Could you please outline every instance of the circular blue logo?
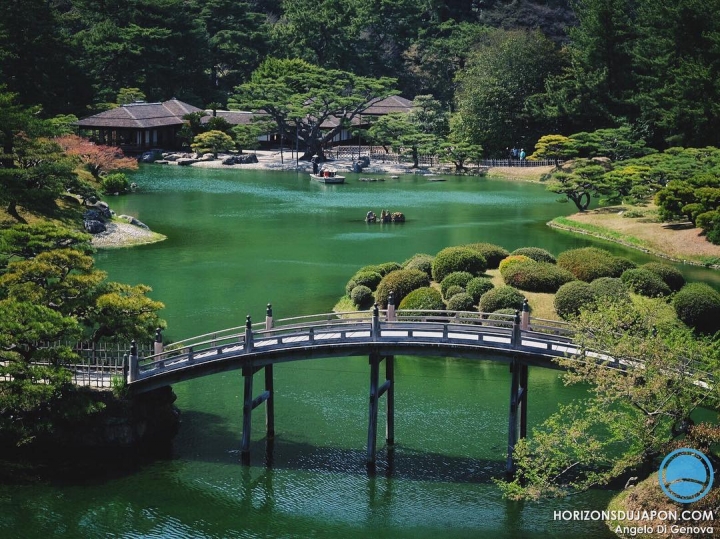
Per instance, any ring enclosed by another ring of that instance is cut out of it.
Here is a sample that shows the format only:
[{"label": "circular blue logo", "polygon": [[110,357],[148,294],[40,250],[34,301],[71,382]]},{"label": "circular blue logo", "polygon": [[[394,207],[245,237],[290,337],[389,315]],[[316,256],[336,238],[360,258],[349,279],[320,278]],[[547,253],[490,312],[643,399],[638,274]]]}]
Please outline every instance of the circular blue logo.
[{"label": "circular blue logo", "polygon": [[714,478],[713,468],[708,458],[700,451],[690,448],[680,448],[667,455],[662,462],[658,474],[659,484],[664,493],[672,500],[679,503],[690,503],[700,500],[708,493],[712,486]]}]

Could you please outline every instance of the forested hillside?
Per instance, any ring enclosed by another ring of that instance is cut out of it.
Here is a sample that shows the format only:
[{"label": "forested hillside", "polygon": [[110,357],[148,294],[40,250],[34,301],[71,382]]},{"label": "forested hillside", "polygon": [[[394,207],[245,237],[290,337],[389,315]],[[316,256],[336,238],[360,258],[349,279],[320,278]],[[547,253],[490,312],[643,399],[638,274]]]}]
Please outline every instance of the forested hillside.
[{"label": "forested hillside", "polygon": [[341,69],[364,77],[395,77],[397,90],[408,99],[429,94],[460,116],[455,124],[467,140],[482,147],[488,157],[515,143],[531,148],[540,135],[551,133],[567,134],[628,125],[654,147],[719,145],[720,133],[714,127],[720,119],[720,3],[691,0],[468,0],[461,1],[371,0],[284,0],[239,2],[232,0],[0,0],[0,82],[25,106],[41,105],[44,115],[71,114],[83,116],[118,104],[120,91],[155,101],[174,97],[203,108],[213,102],[224,107],[238,85],[248,82],[251,74],[268,57],[300,59],[324,69]]}]

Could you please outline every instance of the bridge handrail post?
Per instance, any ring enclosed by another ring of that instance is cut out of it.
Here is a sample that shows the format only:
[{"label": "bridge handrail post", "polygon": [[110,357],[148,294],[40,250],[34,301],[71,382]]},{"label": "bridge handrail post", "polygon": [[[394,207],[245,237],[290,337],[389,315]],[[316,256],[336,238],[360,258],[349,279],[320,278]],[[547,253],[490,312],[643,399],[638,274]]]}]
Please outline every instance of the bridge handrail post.
[{"label": "bridge handrail post", "polygon": [[153,351],[155,356],[162,354],[164,351],[162,332],[162,328],[157,326],[156,330],[155,339],[153,345]]},{"label": "bridge handrail post", "polygon": [[375,303],[373,308],[372,315],[371,328],[371,332],[372,340],[375,341],[377,340],[380,334],[379,308],[378,303]]},{"label": "bridge handrail post", "polygon": [[529,331],[529,317],[530,319],[529,304],[526,297],[523,301],[522,309],[521,322],[521,331]]},{"label": "bridge handrail post", "polygon": [[266,330],[268,330],[273,329],[274,325],[274,321],[273,317],[272,306],[269,302],[267,305],[266,312],[266,320],[265,318]]},{"label": "bridge handrail post", "polygon": [[245,334],[245,338],[244,347],[246,352],[251,352],[253,349],[253,338],[251,316],[249,315],[246,316]]},{"label": "bridge handrail post", "polygon": [[521,344],[522,340],[521,335],[521,322],[520,311],[516,310],[515,316],[513,320],[512,332],[511,343],[514,348],[519,348]]},{"label": "bridge handrail post", "polygon": [[128,383],[134,382],[138,377],[138,351],[136,341],[132,339],[131,344],[129,359],[129,370]]},{"label": "bridge handrail post", "polygon": [[396,321],[396,313],[394,295],[393,291],[390,291],[388,298],[388,303],[386,317],[386,321]]}]

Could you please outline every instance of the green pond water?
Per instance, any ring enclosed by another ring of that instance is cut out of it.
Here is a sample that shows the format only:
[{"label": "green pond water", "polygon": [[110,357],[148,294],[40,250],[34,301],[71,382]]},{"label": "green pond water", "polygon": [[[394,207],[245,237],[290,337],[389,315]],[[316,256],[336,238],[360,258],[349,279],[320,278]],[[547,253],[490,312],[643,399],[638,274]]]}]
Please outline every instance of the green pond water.
[{"label": "green pond water", "polygon": [[[129,472],[20,485],[0,485],[0,537],[255,538],[405,538],[445,537],[540,538],[612,537],[602,523],[554,521],[554,510],[603,509],[612,492],[597,491],[563,500],[523,504],[504,501],[490,479],[504,473],[510,376],[506,362],[400,357],[396,361],[396,447],[390,454],[380,443],[377,474],[369,477],[364,462],[367,433],[368,360],[364,357],[326,359],[283,364],[275,367],[276,437],[271,455],[266,453],[262,406],[255,413],[251,466],[239,465],[242,407],[242,377],[238,370],[174,385],[183,423],[171,457]],[[570,248],[596,244],[643,263],[651,257],[610,244],[555,231],[544,224],[554,216],[573,211],[538,185],[449,176],[443,183],[413,176],[366,184],[350,174],[346,185],[328,186],[312,183],[306,174],[192,169],[144,165],[132,178],[142,189],[133,195],[109,200],[115,212],[132,214],[169,239],[158,244],[97,253],[97,263],[114,280],[153,286],[152,297],[165,302],[166,337],[174,340],[242,324],[247,313],[260,322],[270,301],[276,318],[331,311],[349,277],[362,265],[394,260],[401,262],[418,252],[433,254],[447,246],[479,241],[495,242],[510,250],[524,246],[541,246],[556,254]],[[555,370],[530,369],[529,420],[531,428],[553,412],[557,404],[582,395],[582,388],[564,388]],[[365,224],[366,211],[404,211],[408,221],[403,224]],[[689,277],[717,284],[717,275],[706,270],[684,268]]]}]

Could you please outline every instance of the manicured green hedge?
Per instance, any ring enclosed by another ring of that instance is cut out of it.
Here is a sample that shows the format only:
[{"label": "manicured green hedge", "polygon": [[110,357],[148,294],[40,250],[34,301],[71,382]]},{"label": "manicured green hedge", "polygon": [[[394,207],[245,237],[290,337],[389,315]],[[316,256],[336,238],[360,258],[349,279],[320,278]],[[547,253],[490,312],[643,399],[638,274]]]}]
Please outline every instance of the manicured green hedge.
[{"label": "manicured green hedge", "polygon": [[630,300],[629,289],[620,278],[602,277],[591,282],[590,285],[591,289],[595,295],[595,297],[608,297],[616,300],[625,301]]},{"label": "manicured green hedge", "polygon": [[509,255],[508,251],[502,247],[491,243],[475,243],[466,245],[464,246],[477,252],[483,256],[487,263],[487,268],[492,269],[497,268],[500,262]]},{"label": "manicured green hedge", "polygon": [[496,320],[508,322],[515,320],[506,316],[502,315],[516,315],[518,309],[506,308],[504,309],[500,309],[494,312],[488,316],[488,320]]},{"label": "manicured green hedge", "polygon": [[557,259],[548,251],[544,249],[535,247],[525,247],[517,249],[510,254],[513,255],[521,255],[526,256],[538,262],[545,262],[555,264]]},{"label": "manicured green hedge", "polygon": [[586,307],[595,303],[596,296],[590,283],[582,281],[571,281],[560,287],[556,293],[554,300],[554,307],[559,316],[566,319],[578,314],[581,307]]},{"label": "manicured green hedge", "polygon": [[399,304],[399,309],[422,310],[445,310],[445,305],[439,291],[433,288],[427,287],[422,287],[414,290],[407,294]]},{"label": "manicured green hedge", "polygon": [[354,288],[361,285],[368,287],[372,292],[376,289],[382,278],[381,274],[377,272],[362,268],[347,282],[345,289],[346,293],[349,295]]},{"label": "manicured green hedge", "polygon": [[465,290],[468,283],[473,278],[473,274],[463,271],[459,272],[455,272],[451,273],[444,278],[440,284],[443,297],[447,299],[450,297],[447,292],[450,287],[458,286]]},{"label": "manicured green hedge", "polygon": [[466,293],[462,292],[452,296],[447,302],[447,309],[450,311],[475,311],[474,303],[471,296]]},{"label": "manicured green hedge", "polygon": [[524,255],[510,255],[502,260],[499,265],[499,268],[501,275],[512,265],[514,264],[527,262],[532,260],[531,258]]},{"label": "manicured green hedge", "polygon": [[648,270],[659,276],[672,291],[678,291],[684,286],[686,282],[684,277],[680,271],[674,267],[666,264],[655,262],[651,262],[643,265],[640,268]]},{"label": "manicured green hedge", "polygon": [[466,290],[462,287],[458,285],[453,285],[449,287],[448,287],[444,293],[442,295],[445,300],[447,300],[456,294],[461,293],[466,293]]},{"label": "manicured green hedge", "polygon": [[592,247],[576,249],[566,251],[560,254],[557,259],[557,265],[571,272],[578,279],[583,281],[590,282],[601,277],[620,277],[625,270],[637,267],[634,263],[624,258],[615,256],[609,252],[604,250]]},{"label": "manicured green hedge", "polygon": [[430,278],[432,275],[432,264],[434,257],[430,255],[426,254],[419,253],[414,255],[402,264],[403,269],[417,269],[427,273]]},{"label": "manicured green hedge", "polygon": [[494,286],[491,279],[483,277],[475,277],[468,282],[466,286],[466,291],[473,299],[473,304],[478,304],[481,296],[490,290],[494,288]]},{"label": "manicured green hedge", "polygon": [[671,291],[668,285],[655,273],[646,269],[638,268],[626,270],[621,277],[622,282],[626,284],[632,291],[638,294],[649,297],[659,297],[669,295]]},{"label": "manicured green hedge", "polygon": [[720,293],[705,283],[689,283],[676,293],[671,301],[679,319],[689,326],[703,333],[714,333],[720,330]]},{"label": "manicured green hedge", "polygon": [[391,272],[403,268],[400,264],[396,262],[388,262],[372,266],[371,267],[383,277]]},{"label": "manicured green hedge", "polygon": [[359,308],[364,308],[372,304],[374,298],[371,290],[366,286],[362,285],[358,285],[351,290],[350,297],[355,305]]},{"label": "manicured green hedge", "polygon": [[572,273],[553,264],[545,262],[537,262],[531,259],[530,260],[516,262],[505,266],[502,275],[506,284],[522,290],[536,292],[554,293],[564,284],[576,279]]},{"label": "manicured green hedge", "polygon": [[487,263],[484,257],[477,252],[466,247],[449,247],[442,250],[438,253],[433,261],[432,268],[432,277],[437,282],[442,282],[445,277],[451,273],[459,271],[465,271],[470,273],[475,276],[483,274],[487,267]]},{"label": "manicured green hedge", "polygon": [[413,290],[423,287],[429,286],[430,280],[426,274],[420,270],[410,269],[400,269],[392,272],[383,277],[376,290],[376,300],[381,307],[386,308],[389,294],[393,292],[396,306]]},{"label": "manicured green hedge", "polygon": [[480,297],[479,306],[479,311],[486,313],[491,313],[503,308],[521,309],[525,298],[521,292],[510,286],[501,286],[488,291]]}]

